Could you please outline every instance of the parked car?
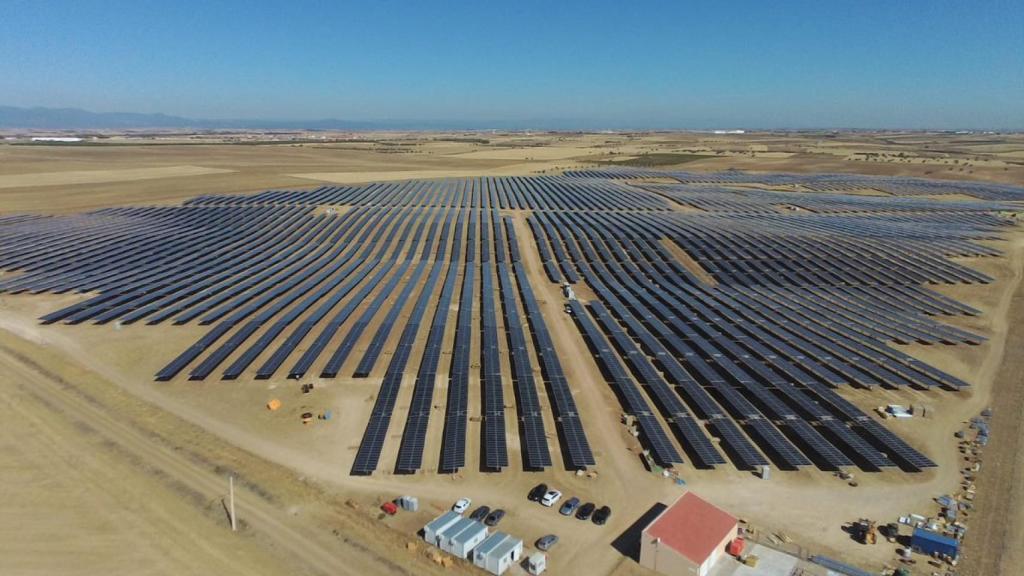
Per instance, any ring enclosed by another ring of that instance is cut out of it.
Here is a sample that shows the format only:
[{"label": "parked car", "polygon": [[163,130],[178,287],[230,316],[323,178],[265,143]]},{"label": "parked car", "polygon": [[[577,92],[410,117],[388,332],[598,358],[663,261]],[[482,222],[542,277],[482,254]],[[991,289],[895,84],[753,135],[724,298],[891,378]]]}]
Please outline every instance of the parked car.
[{"label": "parked car", "polygon": [[549,534],[542,537],[536,541],[536,546],[539,550],[543,551],[547,551],[551,549],[559,540],[558,536],[553,534]]},{"label": "parked car", "polygon": [[559,511],[561,515],[569,516],[573,514],[576,510],[580,504],[580,500],[576,497],[573,497],[568,500],[564,502]]},{"label": "parked car", "polygon": [[459,514],[466,512],[469,508],[472,502],[470,498],[461,498],[456,502],[452,508],[453,511]]},{"label": "parked car", "polygon": [[479,521],[482,521],[490,514],[491,510],[488,506],[484,505],[485,506],[481,506],[474,510],[470,516],[471,519]]},{"label": "parked car", "polygon": [[506,513],[503,509],[496,509],[489,514],[484,521],[485,524],[489,526],[495,526],[502,520]]},{"label": "parked car", "polygon": [[552,506],[559,501],[562,496],[562,494],[559,490],[551,489],[546,492],[541,500],[541,504],[547,507],[551,507]]},{"label": "parked car", "polygon": [[610,516],[611,514],[611,509],[607,506],[603,506],[594,513],[593,518],[593,522],[598,525],[604,525]]},{"label": "parked car", "polygon": [[596,507],[594,503],[588,502],[579,507],[576,513],[576,518],[583,521],[589,520],[594,511]]},{"label": "parked car", "polygon": [[530,491],[527,498],[531,501],[539,502],[544,495],[548,490],[548,485],[541,483],[536,486]]}]

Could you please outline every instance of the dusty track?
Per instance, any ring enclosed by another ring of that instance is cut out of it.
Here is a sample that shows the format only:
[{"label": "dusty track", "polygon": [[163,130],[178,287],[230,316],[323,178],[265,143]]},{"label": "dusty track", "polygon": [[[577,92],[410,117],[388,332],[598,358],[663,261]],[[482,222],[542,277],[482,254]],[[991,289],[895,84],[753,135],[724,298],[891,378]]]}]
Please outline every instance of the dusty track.
[{"label": "dusty track", "polygon": [[1019,323],[1024,316],[1024,283],[1020,283],[1021,268],[1015,267],[1015,279],[1019,282],[1004,317],[1009,325],[1002,360],[993,384],[991,403],[994,409],[991,441],[984,455],[983,466],[976,484],[978,494],[965,543],[962,573],[967,576],[1007,576],[1019,574],[1024,563],[1024,524],[1024,459],[1021,454],[1024,443],[1024,422],[1021,417],[1024,406],[1024,357],[1021,353],[1024,348],[1024,331]]}]

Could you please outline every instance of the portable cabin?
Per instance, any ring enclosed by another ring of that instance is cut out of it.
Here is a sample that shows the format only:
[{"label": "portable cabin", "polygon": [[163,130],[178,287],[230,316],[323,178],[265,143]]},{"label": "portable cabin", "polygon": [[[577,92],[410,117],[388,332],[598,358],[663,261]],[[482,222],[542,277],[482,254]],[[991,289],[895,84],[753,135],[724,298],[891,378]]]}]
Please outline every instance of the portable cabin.
[{"label": "portable cabin", "polygon": [[447,511],[424,526],[424,540],[428,543],[435,546],[440,546],[440,540],[439,536],[442,531],[462,519],[462,516],[452,511]]},{"label": "portable cabin", "polygon": [[523,549],[523,541],[503,532],[495,532],[473,550],[473,564],[497,576],[501,575],[520,559]]},{"label": "portable cabin", "polygon": [[469,518],[463,518],[438,533],[439,547],[446,552],[463,559],[468,558],[471,551],[488,537],[488,529],[483,523]]}]

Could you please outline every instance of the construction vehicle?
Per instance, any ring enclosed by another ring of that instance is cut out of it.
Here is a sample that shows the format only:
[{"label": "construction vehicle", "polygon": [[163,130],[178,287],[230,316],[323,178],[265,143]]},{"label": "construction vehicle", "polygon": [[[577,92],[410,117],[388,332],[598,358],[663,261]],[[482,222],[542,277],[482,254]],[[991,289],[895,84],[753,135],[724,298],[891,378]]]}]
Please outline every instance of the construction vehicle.
[{"label": "construction vehicle", "polygon": [[877,530],[875,522],[865,518],[862,518],[849,524],[849,531],[854,538],[864,544],[875,544],[877,541]]}]

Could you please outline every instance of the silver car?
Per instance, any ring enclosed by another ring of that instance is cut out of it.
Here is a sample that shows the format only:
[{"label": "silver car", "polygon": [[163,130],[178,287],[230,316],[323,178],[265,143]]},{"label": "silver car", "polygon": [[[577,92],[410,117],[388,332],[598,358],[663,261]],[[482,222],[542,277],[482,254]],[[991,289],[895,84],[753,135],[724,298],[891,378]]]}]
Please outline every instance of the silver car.
[{"label": "silver car", "polygon": [[536,546],[539,550],[543,551],[547,551],[551,549],[559,540],[558,536],[553,534],[549,534],[542,537],[536,541]]}]

